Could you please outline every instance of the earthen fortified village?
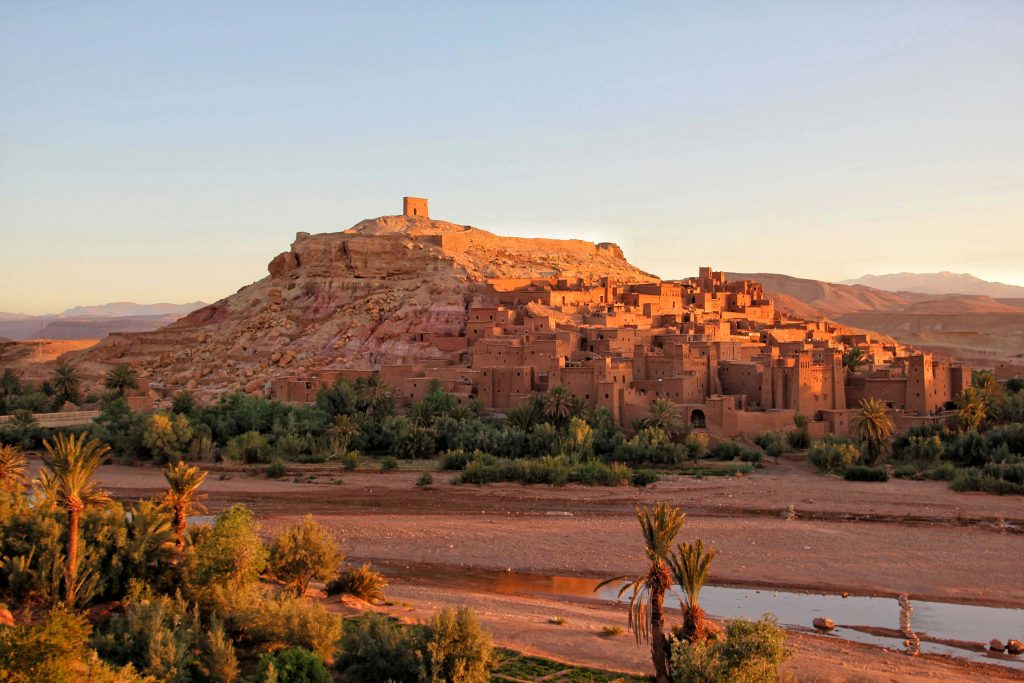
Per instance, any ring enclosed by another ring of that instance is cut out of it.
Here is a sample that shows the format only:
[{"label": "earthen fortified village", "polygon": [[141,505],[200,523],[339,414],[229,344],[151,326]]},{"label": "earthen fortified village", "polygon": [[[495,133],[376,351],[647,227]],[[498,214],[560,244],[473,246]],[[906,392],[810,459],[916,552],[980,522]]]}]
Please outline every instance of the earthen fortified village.
[{"label": "earthen fortified village", "polygon": [[[485,278],[466,313],[464,326],[454,331],[412,330],[410,342],[431,347],[433,359],[367,368],[325,370],[274,377],[269,393],[285,402],[313,402],[319,389],[338,380],[379,372],[403,404],[420,400],[434,381],[455,394],[460,402],[478,399],[487,410],[502,412],[517,405],[531,394],[561,384],[593,406],[605,406],[622,426],[645,416],[654,397],[673,401],[693,427],[724,438],[790,428],[797,413],[807,416],[812,435],[847,434],[855,406],[866,396],[882,400],[894,411],[898,428],[943,419],[957,395],[971,383],[971,369],[827,320],[802,320],[779,313],[756,281],[727,281],[724,274],[703,266],[696,277],[666,282],[650,276],[640,281],[621,281],[607,275],[592,283],[555,273],[526,278]],[[401,237],[450,259],[472,247],[478,236],[429,219],[427,199],[404,197],[403,217],[425,226],[420,232],[404,230]],[[845,351],[858,348],[869,362],[860,372],[850,372],[841,362]],[[622,254],[616,245],[579,242],[579,250]]]}]

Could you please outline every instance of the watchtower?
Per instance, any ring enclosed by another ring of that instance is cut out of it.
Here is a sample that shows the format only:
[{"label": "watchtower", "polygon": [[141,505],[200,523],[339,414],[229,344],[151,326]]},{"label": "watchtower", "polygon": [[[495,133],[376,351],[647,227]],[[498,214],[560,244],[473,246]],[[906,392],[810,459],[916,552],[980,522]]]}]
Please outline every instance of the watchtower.
[{"label": "watchtower", "polygon": [[428,199],[424,198],[410,197],[403,197],[403,215],[413,217],[429,218],[428,205]]}]

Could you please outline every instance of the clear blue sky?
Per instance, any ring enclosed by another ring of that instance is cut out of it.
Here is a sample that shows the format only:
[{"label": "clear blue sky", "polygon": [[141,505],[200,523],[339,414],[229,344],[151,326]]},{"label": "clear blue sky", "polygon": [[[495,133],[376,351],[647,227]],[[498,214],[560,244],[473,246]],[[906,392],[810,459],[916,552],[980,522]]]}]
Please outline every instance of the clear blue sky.
[{"label": "clear blue sky", "polygon": [[951,270],[1024,285],[1024,2],[554,2],[59,2],[8,0],[0,4],[0,310],[37,313],[114,300],[165,301],[215,300],[264,275],[267,261],[288,247],[296,232],[341,230],[366,217],[400,212],[401,195],[428,196],[433,216],[509,234],[577,237],[618,242],[633,263],[667,278],[694,274],[698,265],[836,280],[872,272]]}]

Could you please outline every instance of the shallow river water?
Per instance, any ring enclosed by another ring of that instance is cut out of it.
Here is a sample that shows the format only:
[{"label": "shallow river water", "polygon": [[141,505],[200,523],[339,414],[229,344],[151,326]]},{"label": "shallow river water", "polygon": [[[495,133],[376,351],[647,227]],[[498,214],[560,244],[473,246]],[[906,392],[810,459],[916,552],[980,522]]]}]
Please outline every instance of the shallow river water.
[{"label": "shallow river water", "polygon": [[[709,615],[722,618],[738,616],[755,619],[767,612],[774,614],[782,625],[810,629],[814,617],[829,617],[836,625],[836,629],[823,637],[837,637],[868,644],[903,650],[903,637],[898,634],[900,610],[896,597],[862,597],[760,589],[705,586],[700,595],[700,603]],[[922,652],[940,653],[1024,670],[1024,658],[988,653],[987,644],[992,638],[1024,640],[1024,610],[942,602],[916,601],[911,595],[911,626],[920,639]],[[496,593],[611,600],[616,600],[620,583],[607,586],[594,593],[600,580],[508,572],[381,563],[377,568],[388,576],[422,580],[450,587]],[[666,598],[667,607],[679,607],[679,595],[673,594]],[[893,633],[879,633],[876,629],[890,629]],[[631,597],[628,592],[620,599],[625,602]]]}]

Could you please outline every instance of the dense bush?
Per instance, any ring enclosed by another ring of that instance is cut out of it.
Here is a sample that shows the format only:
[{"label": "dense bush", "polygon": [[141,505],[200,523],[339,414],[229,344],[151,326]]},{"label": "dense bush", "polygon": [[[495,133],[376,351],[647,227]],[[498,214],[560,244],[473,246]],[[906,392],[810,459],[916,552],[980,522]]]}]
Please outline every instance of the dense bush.
[{"label": "dense bush", "polygon": [[403,628],[401,624],[386,615],[373,612],[367,612],[355,618],[345,620],[339,645],[340,652],[335,665],[342,674],[344,680],[353,683],[379,683],[383,681],[393,681],[397,683],[418,683],[420,665],[415,654],[422,646],[423,638],[420,630]]},{"label": "dense bush", "polygon": [[241,505],[236,505],[219,514],[212,528],[196,546],[196,580],[200,586],[242,584],[254,582],[266,566],[267,554],[259,535],[258,526],[250,509]]},{"label": "dense bush", "polygon": [[861,456],[859,449],[854,444],[835,439],[825,439],[813,442],[808,452],[808,460],[820,471],[824,473],[839,472],[853,465],[860,464]]},{"label": "dense bush", "polygon": [[888,470],[884,467],[874,467],[862,465],[852,465],[843,472],[843,478],[848,481],[884,482],[889,480]]},{"label": "dense bush", "polygon": [[486,683],[490,680],[491,646],[491,636],[482,629],[475,614],[467,608],[463,607],[455,611],[448,607],[433,616],[427,630],[429,636],[422,651],[421,680],[433,683]]},{"label": "dense bush", "polygon": [[786,450],[787,443],[783,436],[777,432],[767,432],[756,436],[753,440],[769,457],[776,458],[780,457]]},{"label": "dense bush", "polygon": [[495,482],[510,481],[526,484],[547,484],[559,487],[570,482],[592,485],[617,486],[628,483],[632,476],[632,471],[624,465],[617,463],[609,465],[596,461],[592,461],[573,465],[566,456],[547,456],[536,459],[521,459],[497,458],[493,456],[482,455],[471,458],[457,480],[458,483],[482,484]]},{"label": "dense bush", "polygon": [[312,652],[303,648],[293,647],[270,654],[265,654],[260,657],[261,681],[268,683],[332,683],[333,679],[325,665],[323,659]]},{"label": "dense bush", "polygon": [[778,679],[778,666],[791,654],[785,647],[785,634],[773,617],[767,615],[756,622],[740,618],[732,620],[727,626],[724,638],[708,640],[693,644],[684,640],[675,642],[670,654],[674,682],[679,683],[690,683],[696,681],[711,683],[772,683]]},{"label": "dense bush", "polygon": [[368,602],[383,601],[385,597],[384,590],[388,585],[386,579],[379,573],[371,570],[368,562],[357,568],[349,566],[342,568],[337,577],[328,582],[326,586],[326,595],[347,594],[352,595]]},{"label": "dense bush", "polygon": [[233,437],[228,441],[225,453],[227,458],[248,464],[269,462],[272,454],[271,448],[266,438],[258,432],[250,431]]},{"label": "dense bush", "polygon": [[649,469],[637,469],[639,470],[634,470],[631,479],[631,485],[639,487],[645,487],[658,481],[660,477],[658,473]]},{"label": "dense bush", "polygon": [[716,460],[726,461],[730,461],[738,459],[745,462],[758,463],[762,457],[762,452],[733,440],[723,440],[715,444],[708,453],[709,457]]}]

